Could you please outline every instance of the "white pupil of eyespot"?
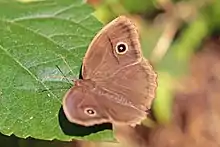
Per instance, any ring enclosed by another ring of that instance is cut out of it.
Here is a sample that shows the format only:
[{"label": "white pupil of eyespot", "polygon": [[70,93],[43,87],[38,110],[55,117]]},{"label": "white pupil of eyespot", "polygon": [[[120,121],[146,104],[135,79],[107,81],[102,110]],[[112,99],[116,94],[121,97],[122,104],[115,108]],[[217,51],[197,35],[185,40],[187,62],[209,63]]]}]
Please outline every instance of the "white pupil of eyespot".
[{"label": "white pupil of eyespot", "polygon": [[85,113],[87,113],[89,115],[95,115],[95,111],[91,109],[85,109]]},{"label": "white pupil of eyespot", "polygon": [[95,113],[91,110],[86,111],[90,114],[91,114]]}]

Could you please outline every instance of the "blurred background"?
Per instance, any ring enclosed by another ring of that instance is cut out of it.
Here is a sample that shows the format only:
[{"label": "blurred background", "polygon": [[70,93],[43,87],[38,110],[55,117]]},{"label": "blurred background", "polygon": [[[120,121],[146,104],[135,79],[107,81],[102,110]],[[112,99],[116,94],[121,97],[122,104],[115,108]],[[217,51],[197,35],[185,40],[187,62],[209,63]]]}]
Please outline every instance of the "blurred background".
[{"label": "blurred background", "polygon": [[[218,73],[216,69],[220,69],[220,65],[218,65],[218,50],[220,43],[219,35],[220,25],[220,0],[87,0],[83,2],[86,2],[94,8],[94,16],[105,25],[119,15],[126,15],[132,19],[137,25],[139,30],[143,52],[145,57],[150,60],[158,75],[158,85],[156,98],[152,108],[153,114],[158,124],[169,124],[172,117],[173,111],[173,98],[180,93],[183,94],[198,90],[201,92],[201,87],[206,90],[207,82],[205,79],[211,77],[206,75],[214,70],[211,76],[215,75],[218,78]],[[35,147],[45,146],[58,147],[64,146],[81,147],[92,147],[123,146],[117,143],[110,143],[75,141],[71,143],[56,141],[43,141],[32,139],[20,139],[13,136],[9,137],[1,135],[0,138],[0,145],[6,147],[26,147],[30,146]],[[146,120],[145,125],[150,127],[151,122]]]}]

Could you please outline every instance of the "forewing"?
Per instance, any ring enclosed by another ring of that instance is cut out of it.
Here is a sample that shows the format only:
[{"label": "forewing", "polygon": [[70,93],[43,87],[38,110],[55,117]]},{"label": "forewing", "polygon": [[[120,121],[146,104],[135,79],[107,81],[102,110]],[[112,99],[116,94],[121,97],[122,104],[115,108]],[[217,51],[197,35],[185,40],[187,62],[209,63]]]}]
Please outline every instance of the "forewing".
[{"label": "forewing", "polygon": [[[127,65],[135,63],[139,61],[142,55],[140,46],[138,33],[136,28],[132,22],[127,18],[123,16],[120,16],[104,27],[95,37],[91,43],[85,56],[83,61],[82,74],[83,78],[86,79],[91,79],[95,81],[95,80],[105,78],[110,76],[117,70],[122,68]],[[118,42],[123,42],[127,44],[128,46],[128,50],[125,54],[121,55],[116,53],[115,49]]]}]

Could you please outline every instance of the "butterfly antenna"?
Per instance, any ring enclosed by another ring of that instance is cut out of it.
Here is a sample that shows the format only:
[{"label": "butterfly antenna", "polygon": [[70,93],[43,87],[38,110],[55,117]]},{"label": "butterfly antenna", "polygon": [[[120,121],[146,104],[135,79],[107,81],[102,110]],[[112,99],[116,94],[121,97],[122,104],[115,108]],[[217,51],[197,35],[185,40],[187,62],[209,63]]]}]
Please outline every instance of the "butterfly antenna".
[{"label": "butterfly antenna", "polygon": [[73,83],[65,76],[65,75],[59,67],[60,66],[56,65],[57,68],[66,80],[71,84]]},{"label": "butterfly antenna", "polygon": [[49,90],[66,90],[70,88],[71,87],[67,87],[63,88],[65,87],[61,87],[59,88],[50,88],[41,90],[39,89],[40,92],[47,92]]}]

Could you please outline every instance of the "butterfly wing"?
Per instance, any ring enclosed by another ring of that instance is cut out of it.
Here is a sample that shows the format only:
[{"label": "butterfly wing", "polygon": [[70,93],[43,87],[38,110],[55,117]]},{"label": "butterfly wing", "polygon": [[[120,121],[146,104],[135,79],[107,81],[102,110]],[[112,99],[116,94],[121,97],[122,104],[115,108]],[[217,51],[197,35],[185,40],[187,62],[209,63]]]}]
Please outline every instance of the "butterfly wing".
[{"label": "butterfly wing", "polygon": [[[64,97],[63,102],[63,109],[66,116],[69,121],[75,123],[80,124],[86,126],[92,126],[92,125],[105,123],[110,121],[108,115],[105,110],[101,108],[96,99],[96,95],[93,93],[85,89],[85,87],[80,87],[76,86],[69,89],[69,90]],[[90,110],[91,110],[95,112],[95,115],[90,115],[90,114],[86,112]]]},{"label": "butterfly wing", "polygon": [[[134,24],[127,18],[122,15],[114,20],[101,30],[96,36],[93,40],[88,50],[84,59],[83,66],[83,70],[82,75],[84,79],[90,79],[97,82],[100,87],[105,88],[109,90],[124,96],[128,100],[132,102],[136,106],[139,108],[144,107],[146,110],[150,107],[152,100],[155,96],[155,90],[157,86],[156,81],[157,76],[149,62],[145,59],[143,57],[139,40],[139,36],[136,28]],[[123,42],[127,44],[128,51],[124,54],[117,54],[116,47],[119,42]]]},{"label": "butterfly wing", "polygon": [[[64,111],[70,121],[87,126],[106,122],[128,124],[130,125],[138,123],[147,116],[145,112],[149,107],[155,95],[156,83],[156,75],[148,61],[143,58],[138,37],[138,34],[135,27],[130,20],[122,16],[117,18],[107,25],[93,40],[87,52],[83,61],[82,72],[83,82],[88,83],[81,87],[79,83],[69,91],[64,98]],[[87,108],[92,108],[96,115],[90,116],[84,112],[86,112]],[[126,50],[121,53],[118,46],[121,42],[123,46],[122,49],[126,46]]]},{"label": "butterfly wing", "polygon": [[[91,43],[85,56],[83,62],[82,73],[83,79],[90,79],[97,80],[101,79],[102,80],[109,77],[110,76],[116,71],[122,68],[127,65],[136,63],[140,60],[142,56],[140,50],[140,44],[138,38],[138,33],[133,23],[127,18],[123,16],[120,16],[111,22],[107,25],[96,35]],[[128,51],[124,54],[117,54],[116,50],[116,46],[118,42],[123,42],[127,44],[128,48]]]},{"label": "butterfly wing", "polygon": [[97,81],[97,85],[120,96],[123,97],[125,102],[131,104],[138,109],[145,111],[149,109],[150,109],[152,102],[155,97],[155,93],[157,86],[156,79],[157,81],[157,76],[152,67],[147,60],[143,59],[142,60],[142,61],[133,65],[130,65],[116,72],[110,77],[106,80],[102,81]]},{"label": "butterfly wing", "polygon": [[146,114],[142,111],[141,111],[130,105],[123,102],[118,101],[114,101],[114,99],[121,99],[116,94],[96,88],[95,90],[87,89],[84,87],[79,87],[77,86],[70,89],[65,96],[63,100],[63,108],[66,116],[69,121],[75,123],[80,124],[86,126],[91,126],[97,124],[108,123],[132,125],[137,123],[141,121]]}]

